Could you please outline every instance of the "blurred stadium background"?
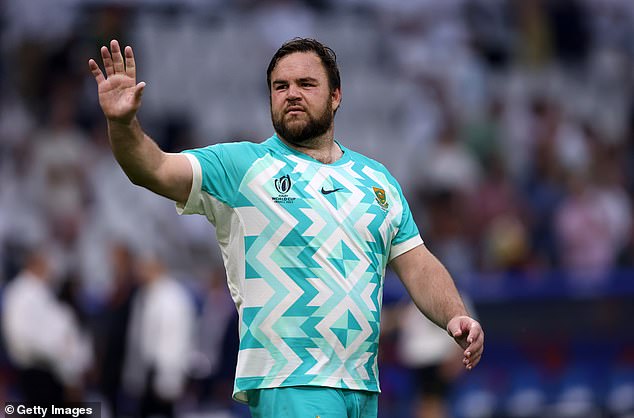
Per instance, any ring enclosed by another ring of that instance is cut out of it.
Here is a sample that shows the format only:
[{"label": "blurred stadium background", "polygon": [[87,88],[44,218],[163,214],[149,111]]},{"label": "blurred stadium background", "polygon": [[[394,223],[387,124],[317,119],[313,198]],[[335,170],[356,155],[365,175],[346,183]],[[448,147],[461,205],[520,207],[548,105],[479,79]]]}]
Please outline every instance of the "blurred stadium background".
[{"label": "blurred stadium background", "polygon": [[[634,2],[627,0],[233,0],[56,0],[5,0],[0,7],[0,283],[3,287],[19,273],[28,246],[44,243],[53,260],[54,285],[92,343],[93,358],[71,390],[74,399],[104,400],[106,390],[120,390],[108,373],[124,366],[111,350],[126,337],[117,318],[118,301],[133,294],[134,259],[146,252],[159,254],[172,275],[185,286],[196,312],[196,340],[187,390],[177,403],[181,416],[245,416],[245,409],[229,400],[234,360],[236,315],[224,289],[222,267],[211,229],[203,217],[178,217],[171,203],[129,183],[109,152],[104,121],[87,63],[112,37],[135,48],[140,79],[148,82],[139,119],[164,150],[175,151],[226,141],[259,140],[271,135],[265,72],[269,59],[282,42],[296,36],[317,37],[338,53],[342,75],[343,103],[336,120],[336,135],[345,145],[384,162],[402,184],[426,243],[448,267],[483,325],[487,335],[485,356],[477,370],[457,376],[448,394],[451,414],[458,417],[634,417],[634,205]],[[407,297],[391,273],[386,281],[386,319],[394,312],[382,338],[380,417],[414,417],[416,388],[412,371],[399,355],[399,313]],[[18,374],[4,348],[0,353],[0,399],[19,400]],[[124,406],[135,403],[132,396],[118,394]]]}]

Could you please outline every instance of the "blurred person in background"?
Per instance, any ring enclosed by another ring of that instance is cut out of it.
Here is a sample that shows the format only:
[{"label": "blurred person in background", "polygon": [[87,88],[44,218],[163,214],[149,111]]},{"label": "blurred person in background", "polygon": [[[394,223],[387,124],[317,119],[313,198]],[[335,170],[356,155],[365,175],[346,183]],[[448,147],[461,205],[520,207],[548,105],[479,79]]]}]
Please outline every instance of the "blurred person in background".
[{"label": "blurred person in background", "polygon": [[123,374],[123,384],[129,394],[140,400],[140,417],[174,417],[176,402],[181,399],[186,389],[193,346],[193,335],[195,316],[193,301],[183,286],[170,275],[165,265],[155,254],[140,255],[138,263],[138,275],[140,286],[132,301],[132,308],[127,333],[127,343]]},{"label": "blurred person in background", "polygon": [[197,370],[197,395],[200,403],[215,408],[219,406],[231,407],[230,403],[232,383],[235,376],[234,366],[237,359],[237,353],[239,346],[238,335],[235,331],[238,323],[237,313],[233,302],[226,286],[226,277],[221,264],[210,269],[208,279],[204,285],[202,311],[197,326],[196,336],[197,348],[201,357],[201,363]]},{"label": "blurred person in background", "polygon": [[523,208],[523,199],[517,192],[507,170],[501,155],[494,154],[490,156],[484,167],[484,175],[482,180],[471,197],[470,205],[472,222],[480,239],[477,245],[482,251],[481,269],[485,271],[519,271],[527,266],[529,245],[525,226]]},{"label": "blurred person in background", "polygon": [[78,103],[75,87],[70,82],[58,82],[53,89],[46,120],[34,131],[33,144],[32,167],[28,178],[34,198],[34,203],[40,211],[40,215],[47,223],[47,232],[51,237],[49,243],[54,270],[62,275],[68,274],[76,267],[78,255],[80,251],[80,240],[87,214],[87,205],[90,194],[88,183],[89,162],[93,159],[93,145],[88,141],[88,137],[77,125],[75,121]]},{"label": "blurred person in background", "polygon": [[400,308],[399,322],[398,351],[399,357],[402,362],[413,374],[415,386],[414,418],[442,418],[450,416],[449,409],[447,403],[452,383],[460,376],[462,369],[460,365],[461,350],[455,344],[450,336],[423,315],[412,302]]},{"label": "blurred person in background", "polygon": [[607,275],[615,265],[620,251],[617,235],[621,235],[622,230],[616,230],[612,224],[611,213],[605,206],[605,200],[592,180],[589,172],[569,170],[566,175],[567,194],[557,209],[555,215],[555,231],[563,268],[574,276],[580,285],[589,285],[607,279]]},{"label": "blurred person in background", "polygon": [[381,164],[349,150],[334,140],[334,115],[342,100],[340,82],[334,51],[315,40],[298,38],[284,44],[273,57],[267,71],[271,116],[276,134],[263,143],[222,144],[179,154],[164,153],[142,129],[136,116],[146,83],[136,83],[136,66],[131,46],[122,51],[116,39],[100,49],[106,76],[93,59],[88,63],[97,83],[100,104],[108,122],[109,135],[114,155],[132,182],[177,202],[178,213],[203,213],[215,226],[228,274],[228,283],[240,315],[240,347],[233,398],[248,403],[254,417],[292,417],[309,414],[376,418],[378,405],[377,357],[382,286],[386,265],[390,262],[419,308],[439,326],[447,330],[463,350],[463,365],[470,370],[479,363],[485,338],[480,324],[469,316],[448,272],[424,245],[399,185]]},{"label": "blurred person in background", "polygon": [[80,400],[72,394],[81,393],[84,383],[83,378],[93,360],[92,347],[88,338],[82,332],[72,309],[57,298],[52,287],[49,255],[45,249],[37,248],[29,251],[25,258],[23,269],[7,286],[4,294],[2,318],[2,329],[9,356],[17,370],[19,388],[24,401],[47,405]]},{"label": "blurred person in background", "polygon": [[437,143],[433,145],[425,157],[424,172],[427,188],[431,190],[449,190],[465,195],[471,194],[477,186],[482,176],[481,170],[477,160],[469,150],[459,136],[454,121],[446,120],[446,126],[441,133]]},{"label": "blurred person in background", "polygon": [[112,267],[112,279],[110,291],[107,297],[103,311],[99,319],[100,331],[97,337],[97,342],[99,387],[107,403],[110,412],[113,417],[120,417],[120,410],[124,395],[122,388],[122,379],[126,349],[128,341],[128,331],[133,297],[139,282],[135,268],[136,258],[130,247],[125,242],[116,242],[110,245],[110,263]]},{"label": "blurred person in background", "polygon": [[89,350],[90,361],[87,365],[82,374],[80,383],[69,388],[66,392],[66,400],[69,402],[82,402],[90,392],[89,388],[93,382],[96,362],[96,356],[93,330],[90,316],[87,307],[90,303],[85,297],[84,288],[82,282],[82,276],[75,270],[73,270],[62,277],[60,286],[57,292],[58,299],[69,311],[77,328],[79,334]]}]

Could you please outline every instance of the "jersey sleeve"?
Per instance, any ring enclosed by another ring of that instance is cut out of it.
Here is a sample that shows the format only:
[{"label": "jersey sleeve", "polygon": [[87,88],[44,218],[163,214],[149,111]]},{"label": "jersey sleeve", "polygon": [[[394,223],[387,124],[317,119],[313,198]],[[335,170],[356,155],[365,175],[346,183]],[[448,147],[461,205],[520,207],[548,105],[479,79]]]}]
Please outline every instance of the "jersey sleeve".
[{"label": "jersey sleeve", "polygon": [[397,189],[399,193],[402,207],[402,212],[400,224],[396,234],[392,240],[389,261],[391,261],[398,256],[418,246],[423,244],[423,241],[413,217],[407,201],[404,196],[400,186],[396,183]]},{"label": "jersey sleeve", "polygon": [[183,151],[191,164],[193,177],[191,191],[185,204],[177,203],[176,207],[179,214],[201,214],[209,216],[208,203],[210,197],[229,206],[232,206],[242,177],[240,166],[237,162],[239,147],[227,147],[225,143],[206,147]]}]

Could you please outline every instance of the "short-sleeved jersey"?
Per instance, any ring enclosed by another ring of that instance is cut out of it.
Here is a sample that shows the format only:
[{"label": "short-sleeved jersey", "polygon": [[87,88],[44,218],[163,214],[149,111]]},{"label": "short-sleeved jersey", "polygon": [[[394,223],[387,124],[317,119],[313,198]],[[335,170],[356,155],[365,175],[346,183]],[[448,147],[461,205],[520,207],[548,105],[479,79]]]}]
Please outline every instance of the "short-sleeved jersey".
[{"label": "short-sleeved jersey", "polygon": [[387,262],[421,244],[422,240],[398,183],[380,163],[340,146],[344,156],[332,164],[324,164],[289,147],[275,135],[260,144],[248,142],[219,144],[199,149],[185,151],[194,171],[192,189],[185,206],[177,205],[178,212],[203,214],[214,225],[227,272],[228,286],[239,313],[240,346],[233,397],[246,402],[248,390],[273,387],[307,385],[379,391],[377,361],[383,280]]}]

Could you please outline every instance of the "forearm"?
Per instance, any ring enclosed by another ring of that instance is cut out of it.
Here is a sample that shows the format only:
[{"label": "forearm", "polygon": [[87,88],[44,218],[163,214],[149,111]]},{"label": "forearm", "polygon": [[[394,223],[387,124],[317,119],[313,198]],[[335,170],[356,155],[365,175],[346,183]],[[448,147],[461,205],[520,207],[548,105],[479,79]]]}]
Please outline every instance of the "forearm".
[{"label": "forearm", "polygon": [[129,179],[135,184],[152,189],[152,186],[157,183],[157,175],[159,168],[165,159],[165,154],[151,138],[144,133],[136,117],[128,124],[108,120],[108,132],[111,148],[116,159]]},{"label": "forearm", "polygon": [[452,318],[468,314],[463,302],[449,273],[439,260],[422,245],[396,258],[391,265],[403,282],[413,301],[425,316],[444,329]]},{"label": "forearm", "polygon": [[479,323],[470,317],[449,273],[436,257],[423,245],[421,245],[395,258],[391,264],[403,282],[415,304],[427,317],[439,326],[447,331],[464,350],[463,364],[469,371],[479,363],[482,354],[484,341],[484,334]]},{"label": "forearm", "polygon": [[431,320],[443,329],[446,329],[448,322],[453,318],[457,316],[467,316],[469,315],[450,275],[446,269],[439,261],[434,258],[434,262],[430,262],[421,268],[418,275],[418,279],[414,279],[408,289],[412,299],[419,309]]},{"label": "forearm", "polygon": [[163,152],[153,140],[144,133],[136,117],[137,112],[141,105],[141,97],[145,86],[144,82],[136,83],[136,66],[132,48],[125,47],[125,61],[118,42],[114,39],[110,43],[110,50],[105,46],[100,49],[106,76],[93,59],[89,60],[89,67],[97,83],[100,105],[108,122],[108,134],[113,154],[125,173],[134,184],[144,187],[160,195],[181,203],[186,202],[192,187],[193,174],[189,159],[183,155]]}]

